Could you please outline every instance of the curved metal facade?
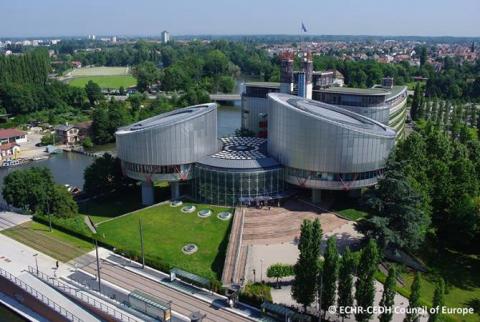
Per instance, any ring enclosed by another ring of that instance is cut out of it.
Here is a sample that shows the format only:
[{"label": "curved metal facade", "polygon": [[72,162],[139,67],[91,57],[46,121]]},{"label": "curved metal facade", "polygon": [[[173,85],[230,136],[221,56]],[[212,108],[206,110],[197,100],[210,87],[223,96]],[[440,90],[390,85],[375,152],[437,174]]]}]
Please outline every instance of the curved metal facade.
[{"label": "curved metal facade", "polygon": [[268,135],[268,153],[285,167],[287,182],[305,187],[323,189],[334,189],[357,188],[374,184],[385,165],[385,161],[394,144],[395,132],[391,129],[378,122],[360,115],[338,107],[316,101],[302,99],[294,96],[282,94],[269,94]]},{"label": "curved metal facade", "polygon": [[116,141],[118,157],[122,160],[123,168],[127,176],[140,180],[166,180],[173,181],[190,179],[193,173],[192,164],[204,156],[214,153],[218,150],[217,137],[217,105],[212,103],[184,108],[156,116],[119,129],[116,133]]}]

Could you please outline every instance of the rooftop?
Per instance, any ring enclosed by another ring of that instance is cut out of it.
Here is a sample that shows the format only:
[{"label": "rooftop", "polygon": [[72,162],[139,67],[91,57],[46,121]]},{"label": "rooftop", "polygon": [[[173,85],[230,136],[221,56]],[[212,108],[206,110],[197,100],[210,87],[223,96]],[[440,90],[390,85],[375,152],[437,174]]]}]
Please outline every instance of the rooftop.
[{"label": "rooftop", "polygon": [[222,150],[212,155],[202,158],[198,163],[214,167],[237,169],[247,169],[268,168],[278,166],[278,162],[266,155],[266,139],[251,137],[228,137],[226,138],[221,138]]},{"label": "rooftop", "polygon": [[377,135],[395,136],[395,131],[384,125],[367,117],[361,115],[336,106],[317,101],[310,100],[287,94],[270,93],[268,97],[292,108],[297,109],[301,112],[309,115],[318,119],[348,127],[354,130],[360,131]]},{"label": "rooftop", "polygon": [[187,107],[158,115],[132,124],[124,127],[119,128],[116,134],[124,134],[130,132],[148,129],[153,127],[166,126],[172,125],[181,122],[194,118],[209,112],[216,109],[216,104],[212,103],[208,103],[210,104],[205,104]]},{"label": "rooftop", "polygon": [[26,135],[25,134],[25,132],[19,130],[14,128],[9,128],[11,129],[0,129],[0,139],[5,139],[13,137],[22,136]]},{"label": "rooftop", "polygon": [[278,88],[280,87],[280,83],[276,82],[249,82],[245,83],[245,86],[252,87],[257,87],[274,88]]},{"label": "rooftop", "polygon": [[319,92],[329,93],[348,94],[358,95],[373,96],[371,95],[378,96],[386,96],[390,95],[390,90],[389,90],[382,88],[360,88],[340,87],[331,87],[323,89],[317,90]]}]

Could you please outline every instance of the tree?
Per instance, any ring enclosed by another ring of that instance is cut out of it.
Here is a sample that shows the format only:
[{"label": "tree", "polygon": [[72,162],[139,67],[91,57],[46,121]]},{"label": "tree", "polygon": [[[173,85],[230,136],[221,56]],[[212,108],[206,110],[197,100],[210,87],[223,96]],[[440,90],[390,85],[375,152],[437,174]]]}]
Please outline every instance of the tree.
[{"label": "tree", "polygon": [[321,305],[325,315],[329,307],[335,304],[336,292],[336,286],[338,274],[338,254],[336,246],[336,240],[335,236],[331,236],[328,240],[326,250],[324,256],[324,260],[322,272],[323,277],[322,286],[322,301]]},{"label": "tree", "polygon": [[393,315],[393,310],[394,300],[396,293],[395,289],[396,285],[396,272],[394,267],[391,267],[388,272],[388,275],[384,285],[383,294],[380,302],[380,306],[386,310],[379,316],[379,322],[391,322]]},{"label": "tree", "polygon": [[120,188],[123,184],[125,179],[122,173],[120,161],[119,159],[114,157],[107,153],[105,153],[102,157],[96,158],[94,162],[90,166],[85,169],[84,176],[84,191],[90,195],[96,195],[102,193],[107,193]]},{"label": "tree", "polygon": [[133,71],[134,76],[137,78],[137,88],[139,92],[143,92],[149,89],[152,84],[153,84],[161,79],[161,74],[160,70],[156,67],[154,63],[150,61],[146,61],[136,66]]},{"label": "tree", "polygon": [[318,241],[322,234],[318,218],[313,224],[311,221],[305,220],[302,224],[300,237],[298,247],[300,253],[297,262],[294,267],[295,278],[292,285],[292,296],[296,301],[304,306],[304,311],[314,301],[316,288],[315,283],[318,273],[318,259],[320,251],[320,245]]},{"label": "tree", "polygon": [[90,80],[85,86],[85,90],[86,94],[91,106],[95,105],[99,101],[103,100],[104,97],[101,89],[99,85],[96,83]]},{"label": "tree", "polygon": [[47,133],[41,137],[41,142],[40,140],[41,145],[51,145],[55,144],[56,139],[55,137],[55,133]]},{"label": "tree", "polygon": [[411,286],[411,292],[409,300],[409,304],[404,322],[417,322],[419,318],[418,309],[421,305],[420,304],[420,274],[416,271],[413,282]]},{"label": "tree", "polygon": [[[340,264],[338,280],[338,308],[344,308],[353,307],[353,296],[352,292],[353,286],[353,274],[355,269],[355,265],[354,260],[352,254],[348,247],[344,253],[340,261]],[[350,316],[345,312],[339,316],[342,316],[342,321]]]},{"label": "tree", "polygon": [[365,195],[366,203],[371,209],[371,217],[361,221],[358,226],[359,231],[363,232],[367,237],[376,239],[382,248],[390,247],[394,249],[399,248],[406,248],[412,250],[417,249],[423,242],[430,223],[430,219],[426,211],[428,206],[423,195],[416,191],[402,172],[402,164],[390,159],[383,178],[379,180],[378,185],[371,190]]},{"label": "tree", "polygon": [[421,100],[421,94],[422,96],[420,84],[421,83],[417,83],[415,87],[414,95],[412,101],[410,113],[413,120],[417,120],[418,118],[418,109],[420,108]]},{"label": "tree", "polygon": [[444,304],[445,284],[443,279],[441,277],[436,284],[432,304],[432,308],[437,310],[433,313],[430,313],[429,317],[428,322],[437,322],[442,313],[442,308]]},{"label": "tree", "polygon": [[293,267],[291,265],[278,263],[270,266],[267,270],[267,277],[272,278],[276,278],[276,279],[277,288],[280,288],[279,283],[279,279],[285,277],[294,275]]},{"label": "tree", "polygon": [[360,322],[367,322],[371,317],[373,312],[368,312],[366,308],[373,306],[374,297],[375,297],[374,275],[377,270],[377,267],[380,260],[380,257],[377,246],[374,240],[370,239],[367,245],[363,250],[360,259],[357,271],[357,279],[355,284],[356,288],[355,297],[357,306],[363,308],[363,311],[359,309],[355,316],[356,320]]},{"label": "tree", "polygon": [[49,210],[51,213],[58,217],[72,217],[78,214],[78,207],[77,203],[73,200],[72,196],[65,187],[61,185],[55,184],[51,190],[50,189],[51,193],[49,197],[49,203],[47,211]]},{"label": "tree", "polygon": [[82,143],[83,148],[88,149],[92,148],[93,147],[93,143],[90,137],[85,137],[81,143]]},{"label": "tree", "polygon": [[64,186],[55,184],[50,170],[46,168],[32,167],[33,168],[22,170],[16,170],[5,177],[4,181],[4,185],[2,193],[6,202],[14,207],[26,209],[35,213],[49,214],[49,212],[60,217],[70,217],[78,214],[78,206]]}]

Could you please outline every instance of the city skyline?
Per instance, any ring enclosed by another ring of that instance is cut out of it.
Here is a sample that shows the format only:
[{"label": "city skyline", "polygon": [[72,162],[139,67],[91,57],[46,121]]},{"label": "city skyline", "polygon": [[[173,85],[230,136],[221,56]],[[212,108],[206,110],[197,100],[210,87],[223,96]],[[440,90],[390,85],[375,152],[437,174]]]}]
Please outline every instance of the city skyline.
[{"label": "city skyline", "polygon": [[[392,3],[370,0],[359,2],[352,0],[332,3],[328,2],[323,3],[307,0],[300,4],[289,1],[279,1],[267,0],[260,3],[248,0],[235,5],[217,0],[200,1],[183,1],[175,3],[157,3],[147,0],[138,0],[134,6],[124,0],[86,1],[80,6],[73,6],[72,2],[56,0],[47,0],[40,3],[30,0],[18,2],[5,2],[0,5],[0,37],[31,37],[105,35],[150,36],[160,35],[161,31],[168,30],[174,35],[227,35],[300,34],[301,22],[305,24],[309,35],[433,36],[478,37],[480,22],[474,15],[480,11],[480,2],[473,0],[461,0],[454,2],[445,0],[439,1],[428,0],[419,2],[408,0],[397,4],[392,13]],[[402,17],[401,21],[395,21],[395,17]]]}]

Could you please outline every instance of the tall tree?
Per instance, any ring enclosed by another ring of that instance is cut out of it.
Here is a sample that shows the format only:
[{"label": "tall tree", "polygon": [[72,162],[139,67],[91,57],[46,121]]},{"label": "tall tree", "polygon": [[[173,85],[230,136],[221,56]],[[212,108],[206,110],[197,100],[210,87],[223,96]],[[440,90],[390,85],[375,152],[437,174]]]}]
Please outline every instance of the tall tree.
[{"label": "tall tree", "polygon": [[87,95],[87,97],[89,101],[92,106],[96,104],[98,102],[103,99],[103,94],[99,85],[91,80],[89,80],[87,84],[85,86],[85,91]]},{"label": "tall tree", "polygon": [[432,304],[432,308],[436,309],[435,313],[430,313],[429,317],[428,322],[437,322],[442,314],[442,306],[444,305],[444,301],[445,285],[444,281],[441,277],[436,284]]},{"label": "tall tree", "polygon": [[301,232],[298,247],[300,253],[297,262],[294,267],[295,278],[292,285],[292,296],[296,301],[304,306],[305,312],[307,308],[315,299],[316,283],[318,272],[318,261],[320,250],[320,246],[319,241],[322,235],[320,224],[316,221],[312,222],[308,220],[304,220],[301,227]]},{"label": "tall tree", "polygon": [[420,83],[418,82],[415,87],[414,95],[412,101],[410,113],[413,120],[417,120],[418,118],[418,109],[420,108],[421,100],[421,90]]},{"label": "tall tree", "polygon": [[357,307],[363,308],[363,310],[358,310],[355,315],[356,320],[359,322],[367,322],[371,317],[373,312],[368,312],[366,308],[373,306],[375,294],[374,277],[380,258],[376,242],[372,239],[370,239],[367,245],[362,252],[357,271],[357,279],[355,284],[356,288],[355,297]]},{"label": "tall tree", "polygon": [[404,322],[417,322],[419,318],[418,310],[420,307],[420,287],[421,289],[420,280],[420,274],[416,271],[413,282],[411,286],[411,293],[409,299],[409,304]]},{"label": "tall tree", "polygon": [[344,308],[344,313],[339,315],[342,317],[342,321],[350,315],[346,313],[345,308],[353,307],[353,296],[352,292],[353,288],[353,274],[355,270],[355,265],[351,250],[347,247],[340,261],[339,275],[338,280],[338,308]]},{"label": "tall tree", "polygon": [[385,310],[379,317],[379,322],[391,322],[393,315],[393,310],[394,300],[396,292],[395,290],[396,284],[396,272],[394,267],[390,267],[387,278],[385,282],[382,297],[380,303],[379,303],[381,307],[385,308]]},{"label": "tall tree", "polygon": [[327,241],[327,245],[324,256],[324,260],[322,272],[323,277],[322,290],[322,308],[324,312],[324,317],[329,307],[335,304],[336,292],[336,286],[338,275],[338,255],[335,236],[331,236]]}]

